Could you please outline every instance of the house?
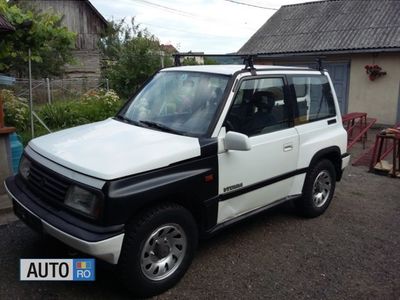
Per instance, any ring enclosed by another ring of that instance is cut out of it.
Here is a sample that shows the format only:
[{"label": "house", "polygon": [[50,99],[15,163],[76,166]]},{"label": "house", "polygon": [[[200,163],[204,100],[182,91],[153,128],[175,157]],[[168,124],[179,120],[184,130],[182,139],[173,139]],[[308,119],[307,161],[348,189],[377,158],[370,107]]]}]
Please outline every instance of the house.
[{"label": "house", "polygon": [[173,55],[179,53],[179,51],[171,44],[161,44],[160,46],[161,64],[162,68],[164,68],[166,64],[167,66],[171,64],[174,60]]},{"label": "house", "polygon": [[[322,59],[323,67],[328,70],[335,86],[342,113],[360,111],[377,118],[379,124],[393,124],[400,121],[400,1],[362,0],[328,0],[283,6],[239,49],[238,54],[258,54],[257,63],[283,65],[316,66],[316,58]],[[387,74],[376,78],[367,74],[366,65],[378,65]]]},{"label": "house", "polygon": [[66,27],[71,31],[77,34],[76,38],[75,49],[73,53],[75,60],[75,64],[67,66],[65,76],[71,78],[81,77],[92,78],[100,78],[100,53],[98,47],[98,43],[102,35],[105,31],[108,25],[107,21],[91,3],[89,0],[35,0],[34,2],[29,0],[12,0],[14,4],[33,5],[37,10],[52,12],[62,15],[62,25]]},{"label": "house", "polygon": [[175,54],[179,52],[173,45],[169,44],[162,44],[160,45],[161,51],[163,51],[165,55],[170,55]]},{"label": "house", "polygon": [[[185,53],[179,53],[181,54],[180,58],[180,62],[183,63],[184,60],[187,59],[193,59],[195,62],[196,63],[201,65],[204,64],[204,52],[194,52],[190,51]],[[186,53],[189,56],[185,56]]]}]

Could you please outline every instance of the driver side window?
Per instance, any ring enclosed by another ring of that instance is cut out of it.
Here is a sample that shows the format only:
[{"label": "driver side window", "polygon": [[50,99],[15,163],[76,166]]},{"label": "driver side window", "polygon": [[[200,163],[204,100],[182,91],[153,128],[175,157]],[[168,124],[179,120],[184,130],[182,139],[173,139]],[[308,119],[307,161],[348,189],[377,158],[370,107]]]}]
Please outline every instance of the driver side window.
[{"label": "driver side window", "polygon": [[231,108],[224,123],[227,131],[236,131],[248,135],[249,137],[276,131],[289,127],[289,122],[287,105],[284,96],[284,82],[282,78],[259,78],[255,79],[250,79],[242,81]]}]

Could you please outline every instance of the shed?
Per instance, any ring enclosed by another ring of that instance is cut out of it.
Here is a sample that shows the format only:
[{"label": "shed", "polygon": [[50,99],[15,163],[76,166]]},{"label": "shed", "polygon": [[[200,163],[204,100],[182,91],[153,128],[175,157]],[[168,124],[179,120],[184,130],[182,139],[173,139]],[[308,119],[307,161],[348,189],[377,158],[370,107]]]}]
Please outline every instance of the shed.
[{"label": "shed", "polygon": [[105,32],[108,25],[107,21],[92,4],[89,0],[37,0],[33,1],[25,0],[12,0],[12,2],[17,4],[32,5],[37,9],[43,11],[51,11],[56,13],[62,15],[62,25],[66,27],[71,31],[77,34],[74,53],[73,54],[77,64],[67,66],[66,71],[66,77],[77,77],[100,78],[100,53],[98,47],[98,43],[101,37]]},{"label": "shed", "polygon": [[[291,65],[315,66],[315,58],[322,58],[323,67],[328,70],[335,86],[342,113],[346,113],[350,111],[363,111],[377,118],[380,124],[393,124],[400,121],[400,1],[392,0],[327,0],[282,6],[242,47],[237,53],[242,54],[258,54],[257,63]],[[387,74],[371,81],[364,67],[368,65],[378,65]]]},{"label": "shed", "polygon": [[[0,13],[0,37],[8,33],[15,31],[15,29],[13,25],[9,23],[7,19],[2,15]],[[0,85],[11,85],[15,82],[15,78],[0,74]]]}]

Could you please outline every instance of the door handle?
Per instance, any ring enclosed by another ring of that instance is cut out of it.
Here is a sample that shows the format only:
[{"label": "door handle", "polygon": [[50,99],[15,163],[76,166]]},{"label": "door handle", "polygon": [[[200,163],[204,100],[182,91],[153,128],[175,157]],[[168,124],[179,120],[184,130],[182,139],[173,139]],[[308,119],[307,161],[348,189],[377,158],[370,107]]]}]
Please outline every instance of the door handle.
[{"label": "door handle", "polygon": [[334,124],[337,122],[336,119],[337,118],[333,119],[327,120],[327,124],[329,125]]},{"label": "door handle", "polygon": [[293,144],[291,143],[286,143],[288,144],[284,144],[283,147],[283,151],[286,152],[293,150]]}]

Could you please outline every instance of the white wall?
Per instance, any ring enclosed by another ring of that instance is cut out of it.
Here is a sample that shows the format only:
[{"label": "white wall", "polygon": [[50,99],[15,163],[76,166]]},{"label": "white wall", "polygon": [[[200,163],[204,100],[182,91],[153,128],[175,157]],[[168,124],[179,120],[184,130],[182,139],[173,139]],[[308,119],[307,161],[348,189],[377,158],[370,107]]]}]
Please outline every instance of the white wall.
[{"label": "white wall", "polygon": [[[367,54],[352,55],[351,60],[349,94],[349,102],[348,112],[358,111],[367,112],[369,116],[377,118],[377,123],[392,125],[396,123],[399,101],[400,73],[400,53],[382,53],[377,55]],[[364,66],[368,64],[378,64],[387,74],[370,82]]]}]

